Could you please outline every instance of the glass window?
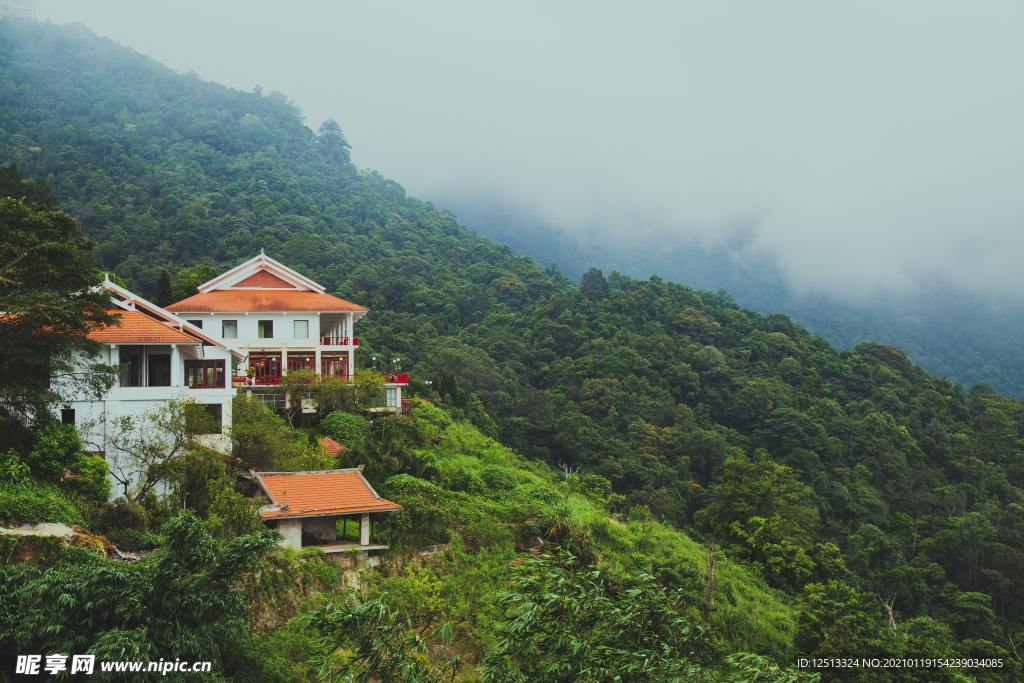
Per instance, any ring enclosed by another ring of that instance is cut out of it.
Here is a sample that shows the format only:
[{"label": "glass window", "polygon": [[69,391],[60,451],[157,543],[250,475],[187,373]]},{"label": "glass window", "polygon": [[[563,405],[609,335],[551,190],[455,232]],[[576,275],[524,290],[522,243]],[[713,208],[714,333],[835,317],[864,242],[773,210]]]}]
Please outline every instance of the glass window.
[{"label": "glass window", "polygon": [[119,346],[119,362],[120,366],[119,385],[123,387],[139,387],[143,386],[143,380],[144,348],[140,346]]},{"label": "glass window", "polygon": [[237,338],[238,334],[238,329],[237,320],[224,320],[222,323],[222,338],[229,339]]},{"label": "glass window", "polygon": [[192,388],[225,388],[225,360],[185,360],[185,386]]},{"label": "glass window", "polygon": [[171,382],[171,358],[170,354],[158,353],[149,353],[147,359],[147,374],[148,386],[170,386]]},{"label": "glass window", "polygon": [[204,406],[207,414],[211,418],[209,430],[211,429],[210,433],[221,433],[223,421],[222,414],[222,406],[219,402],[215,404],[207,404]]},{"label": "glass window", "polygon": [[76,424],[75,419],[75,409],[69,408],[65,408],[61,410],[61,423],[64,425],[69,425],[73,426]]},{"label": "glass window", "polygon": [[303,339],[308,338],[309,334],[308,325],[308,320],[294,320],[294,337],[298,339]]},{"label": "glass window", "polygon": [[258,323],[258,337],[264,339],[273,338],[274,335],[273,330],[273,320],[260,320]]},{"label": "glass window", "polygon": [[196,327],[200,329],[204,328],[203,327],[203,320],[188,320],[187,322]]}]

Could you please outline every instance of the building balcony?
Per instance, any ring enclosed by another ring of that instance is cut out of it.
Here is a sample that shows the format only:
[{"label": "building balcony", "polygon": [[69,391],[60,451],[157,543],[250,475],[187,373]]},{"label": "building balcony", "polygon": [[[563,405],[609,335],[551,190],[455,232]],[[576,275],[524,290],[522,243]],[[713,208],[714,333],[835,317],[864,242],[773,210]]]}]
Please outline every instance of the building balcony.
[{"label": "building balcony", "polygon": [[320,340],[320,346],[359,346],[359,338],[355,337],[331,335],[321,335]]},{"label": "building balcony", "polygon": [[[278,373],[258,373],[252,376],[242,375],[236,375],[232,377],[232,385],[236,387],[253,386],[277,386],[281,384],[283,375]],[[410,382],[408,373],[385,373],[379,375],[385,384],[406,385]],[[351,382],[352,374],[325,372],[318,376],[318,380],[335,379],[342,379]]]}]

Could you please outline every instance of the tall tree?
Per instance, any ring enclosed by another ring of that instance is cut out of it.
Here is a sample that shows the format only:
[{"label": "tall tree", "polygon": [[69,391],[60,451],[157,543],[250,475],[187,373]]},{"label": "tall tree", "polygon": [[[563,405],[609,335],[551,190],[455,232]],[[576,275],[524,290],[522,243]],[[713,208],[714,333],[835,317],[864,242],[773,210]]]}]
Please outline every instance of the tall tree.
[{"label": "tall tree", "polygon": [[[107,388],[112,380],[112,372],[97,363],[86,374],[74,374],[73,357],[77,352],[94,353],[99,346],[87,339],[87,332],[96,326],[112,322],[114,318],[106,312],[110,305],[108,296],[94,287],[99,279],[92,241],[81,233],[75,220],[62,212],[34,207],[22,200],[8,197],[0,199],[0,336],[0,417],[8,428],[0,431],[9,434],[48,419],[50,406],[60,399],[60,388],[80,387],[83,383],[97,391]],[[63,380],[51,384],[51,376]]]},{"label": "tall tree", "polygon": [[161,269],[156,289],[155,299],[155,303],[160,306],[166,306],[174,302],[171,286],[170,275],[166,269]]}]

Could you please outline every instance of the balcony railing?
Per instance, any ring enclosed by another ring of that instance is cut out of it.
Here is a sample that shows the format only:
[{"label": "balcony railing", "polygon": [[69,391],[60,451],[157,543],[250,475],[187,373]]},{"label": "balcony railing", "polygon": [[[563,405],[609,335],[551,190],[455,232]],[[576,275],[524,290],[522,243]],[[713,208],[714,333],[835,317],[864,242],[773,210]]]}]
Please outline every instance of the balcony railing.
[{"label": "balcony railing", "polygon": [[320,340],[320,344],[326,346],[347,346],[351,344],[353,346],[359,346],[359,338],[357,337],[329,335],[321,335]]},{"label": "balcony railing", "polygon": [[[232,375],[232,384],[236,386],[277,386],[281,384],[282,374],[267,374],[248,375]],[[379,375],[385,384],[397,384],[406,385],[410,382],[408,373],[387,373]],[[324,373],[320,375],[321,380],[334,379],[341,379],[351,381],[354,375],[349,374],[336,374]]]}]

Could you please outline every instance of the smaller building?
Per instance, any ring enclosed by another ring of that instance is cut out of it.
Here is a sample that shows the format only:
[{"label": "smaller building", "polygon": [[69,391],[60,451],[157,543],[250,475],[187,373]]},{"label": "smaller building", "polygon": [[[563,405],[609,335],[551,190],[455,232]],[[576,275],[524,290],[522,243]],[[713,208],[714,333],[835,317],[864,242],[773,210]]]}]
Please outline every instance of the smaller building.
[{"label": "smaller building", "polygon": [[[250,472],[253,478],[258,484],[266,501],[259,514],[272,527],[277,529],[283,538],[282,545],[292,548],[316,547],[327,554],[357,552],[361,561],[366,559],[368,552],[384,550],[389,546],[371,543],[371,515],[399,510],[400,506],[381,497],[364,477],[361,466],[356,468],[321,471],[279,472]],[[340,522],[344,533],[351,521],[358,526],[358,540],[338,536],[337,530]]]}]

